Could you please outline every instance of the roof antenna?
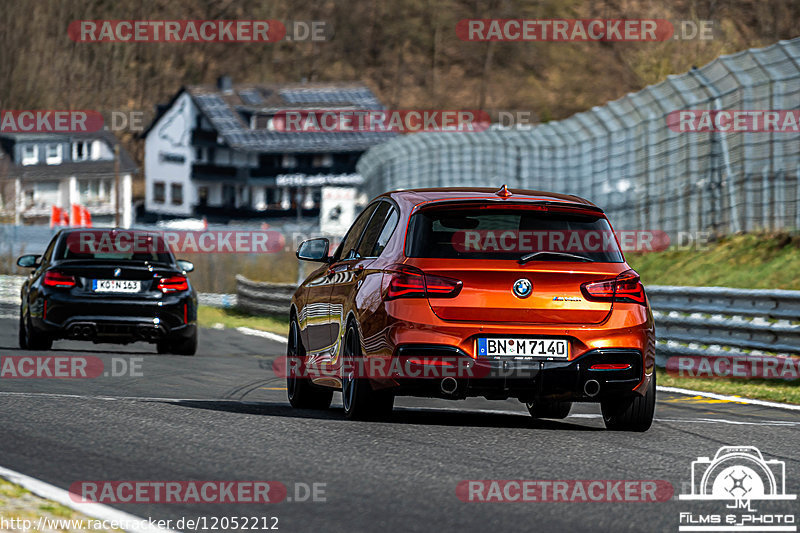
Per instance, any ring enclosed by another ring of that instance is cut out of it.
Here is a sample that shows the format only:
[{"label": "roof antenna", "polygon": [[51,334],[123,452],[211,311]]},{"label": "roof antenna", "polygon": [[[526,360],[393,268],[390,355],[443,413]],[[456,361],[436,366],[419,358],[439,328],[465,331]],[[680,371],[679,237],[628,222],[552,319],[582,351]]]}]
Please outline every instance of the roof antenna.
[{"label": "roof antenna", "polygon": [[497,191],[494,193],[498,196],[502,198],[508,198],[512,196],[512,194],[509,190],[506,184],[503,184],[501,188]]}]

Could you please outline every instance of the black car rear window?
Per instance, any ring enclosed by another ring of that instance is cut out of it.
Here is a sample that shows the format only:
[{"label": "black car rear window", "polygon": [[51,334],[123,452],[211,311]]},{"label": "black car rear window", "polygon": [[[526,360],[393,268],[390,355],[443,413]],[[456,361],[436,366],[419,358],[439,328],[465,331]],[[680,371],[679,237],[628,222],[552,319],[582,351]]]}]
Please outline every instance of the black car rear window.
[{"label": "black car rear window", "polygon": [[561,260],[571,260],[567,254],[583,257],[594,262],[622,262],[623,258],[608,221],[600,215],[562,211],[548,211],[532,208],[497,209],[433,207],[412,215],[406,241],[406,256],[420,258],[519,259],[534,252],[554,252],[542,255],[536,259],[544,261]]},{"label": "black car rear window", "polygon": [[92,230],[80,230],[63,234],[55,253],[54,260],[91,260],[115,262],[135,261],[168,264],[173,263],[173,257],[166,242],[160,235],[152,233],[128,231],[123,230],[116,232]]}]

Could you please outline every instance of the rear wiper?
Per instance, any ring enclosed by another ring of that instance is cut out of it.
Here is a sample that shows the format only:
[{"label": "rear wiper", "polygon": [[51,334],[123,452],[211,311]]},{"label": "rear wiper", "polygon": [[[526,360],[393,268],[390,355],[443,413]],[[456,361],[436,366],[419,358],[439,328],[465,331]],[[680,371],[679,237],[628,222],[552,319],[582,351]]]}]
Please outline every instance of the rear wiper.
[{"label": "rear wiper", "polygon": [[518,260],[519,264],[523,264],[538,257],[547,255],[573,259],[581,261],[589,262],[593,262],[593,260],[587,257],[579,255],[569,253],[565,252],[551,251],[538,251],[523,256]]}]

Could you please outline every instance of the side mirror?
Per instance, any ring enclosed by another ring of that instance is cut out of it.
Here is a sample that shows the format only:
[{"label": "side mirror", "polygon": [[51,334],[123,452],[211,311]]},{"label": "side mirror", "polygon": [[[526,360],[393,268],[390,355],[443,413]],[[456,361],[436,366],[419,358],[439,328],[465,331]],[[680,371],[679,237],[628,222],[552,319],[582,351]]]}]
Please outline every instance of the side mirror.
[{"label": "side mirror", "polygon": [[41,255],[28,254],[30,255],[23,255],[17,259],[17,265],[24,268],[34,268],[40,266],[39,259]]},{"label": "side mirror", "polygon": [[185,260],[180,260],[180,259],[176,261],[176,263],[179,268],[185,272],[192,272],[195,268],[193,263],[189,261]]},{"label": "side mirror", "polygon": [[316,238],[308,240],[302,242],[299,246],[296,253],[297,258],[301,260],[317,262],[329,262],[329,258],[328,254],[330,241],[326,238]]}]

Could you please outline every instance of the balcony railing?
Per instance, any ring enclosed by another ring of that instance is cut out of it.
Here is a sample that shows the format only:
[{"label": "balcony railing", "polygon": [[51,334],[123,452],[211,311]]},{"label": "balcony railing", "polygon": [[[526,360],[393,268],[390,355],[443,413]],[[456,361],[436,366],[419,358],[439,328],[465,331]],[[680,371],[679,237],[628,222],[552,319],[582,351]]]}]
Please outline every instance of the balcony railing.
[{"label": "balcony railing", "polygon": [[244,181],[249,178],[259,179],[274,178],[280,175],[293,174],[304,174],[310,176],[324,174],[336,175],[356,172],[351,165],[340,164],[329,167],[299,166],[291,168],[268,168],[264,167],[254,168],[239,167],[209,164],[192,164],[192,175],[193,179],[236,181]]},{"label": "balcony railing", "polygon": [[247,177],[247,169],[238,167],[209,164],[192,164],[192,176],[194,179],[217,180],[233,181],[238,180],[244,181]]}]

